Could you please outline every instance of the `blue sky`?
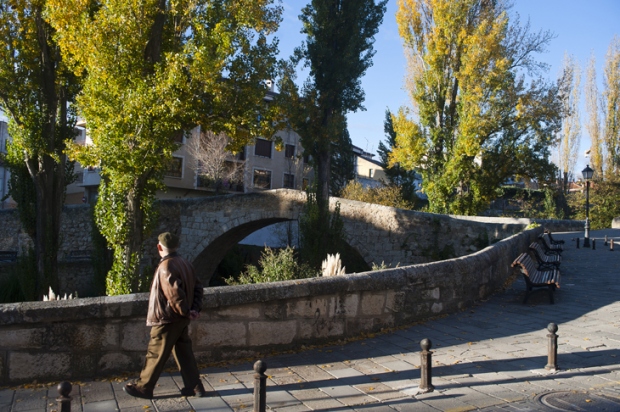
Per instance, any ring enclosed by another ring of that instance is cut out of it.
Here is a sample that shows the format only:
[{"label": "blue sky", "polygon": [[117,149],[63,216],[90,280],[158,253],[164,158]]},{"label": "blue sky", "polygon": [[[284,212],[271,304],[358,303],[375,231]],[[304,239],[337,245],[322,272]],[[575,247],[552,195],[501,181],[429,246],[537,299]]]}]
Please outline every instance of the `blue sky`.
[{"label": "blue sky", "polygon": [[[544,76],[550,79],[556,79],[559,74],[565,52],[573,55],[582,67],[584,74],[592,52],[595,56],[600,92],[602,81],[602,70],[607,50],[614,35],[620,36],[620,0],[515,0],[511,13],[519,13],[523,24],[529,17],[532,31],[549,30],[557,36],[549,45],[547,53],[538,55],[537,59],[550,65],[549,71]],[[349,129],[353,144],[375,154],[380,141],[384,141],[383,123],[386,108],[395,111],[401,106],[409,104],[409,98],[402,88],[405,71],[405,60],[395,20],[397,0],[389,0],[383,23],[376,37],[374,63],[361,81],[366,94],[365,106],[368,110],[348,115]],[[282,57],[290,55],[292,51],[304,38],[299,32],[301,25],[298,18],[301,9],[309,1],[301,0],[283,0],[284,10],[283,21],[277,36],[280,40],[280,52]],[[582,153],[590,146],[589,139],[585,130],[585,109],[582,109],[582,139],[576,171],[582,170],[587,162]],[[586,80],[583,76],[582,85]]]}]

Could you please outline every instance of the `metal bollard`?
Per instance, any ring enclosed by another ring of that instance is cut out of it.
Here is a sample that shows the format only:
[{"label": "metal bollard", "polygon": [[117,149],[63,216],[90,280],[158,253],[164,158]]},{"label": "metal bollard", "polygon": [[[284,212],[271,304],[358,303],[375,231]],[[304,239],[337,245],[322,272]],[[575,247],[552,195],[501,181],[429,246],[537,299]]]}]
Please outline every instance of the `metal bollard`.
[{"label": "metal bollard", "polygon": [[422,349],[421,356],[421,377],[419,389],[420,393],[426,393],[434,391],[434,387],[432,384],[432,351],[430,351],[432,343],[429,339],[425,338],[419,343]]},{"label": "metal bollard", "polygon": [[612,251],[614,251],[614,239],[612,239],[614,238],[610,239],[610,246],[609,250]]},{"label": "metal bollard", "polygon": [[71,412],[71,405],[72,397],[68,395],[72,392],[72,383],[65,381],[58,384],[57,389],[59,396],[56,400],[58,403],[58,408],[59,412]]},{"label": "metal bollard", "polygon": [[580,247],[580,238],[578,238],[580,237],[576,238],[576,248],[579,249]]},{"label": "metal bollard", "polygon": [[592,239],[592,250],[595,250],[596,248],[596,240],[594,239]]},{"label": "metal bollard", "polygon": [[558,329],[557,325],[554,323],[548,323],[547,330],[551,333],[547,334],[548,340],[548,363],[544,368],[551,371],[557,371],[559,368],[557,364],[557,339],[558,337],[556,333]]},{"label": "metal bollard", "polygon": [[256,373],[254,376],[254,405],[253,412],[266,412],[266,379],[267,377],[264,372],[267,370],[267,366],[265,362],[261,360],[259,360],[255,363],[253,368]]}]

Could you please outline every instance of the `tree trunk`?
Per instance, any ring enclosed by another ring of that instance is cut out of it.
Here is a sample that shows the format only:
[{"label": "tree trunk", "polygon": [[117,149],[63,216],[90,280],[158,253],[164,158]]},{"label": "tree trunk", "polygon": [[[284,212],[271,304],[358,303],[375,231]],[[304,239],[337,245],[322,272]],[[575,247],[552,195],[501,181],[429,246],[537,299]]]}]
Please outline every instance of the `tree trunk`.
[{"label": "tree trunk", "polygon": [[139,286],[139,263],[141,258],[144,236],[145,215],[142,206],[143,199],[142,194],[148,178],[144,175],[137,178],[133,190],[127,195],[129,219],[128,223],[129,229],[127,241],[124,247],[124,256],[125,272],[129,277],[130,288],[133,293],[138,292]]}]

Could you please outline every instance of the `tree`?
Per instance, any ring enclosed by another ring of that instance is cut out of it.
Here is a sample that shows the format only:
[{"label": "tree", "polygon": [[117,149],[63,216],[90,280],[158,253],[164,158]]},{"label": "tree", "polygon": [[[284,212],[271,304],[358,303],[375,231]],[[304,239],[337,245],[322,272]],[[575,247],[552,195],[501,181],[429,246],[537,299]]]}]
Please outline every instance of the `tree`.
[{"label": "tree", "polygon": [[77,101],[81,115],[86,120],[93,145],[85,147],[71,146],[71,154],[83,164],[100,167],[102,177],[96,209],[97,224],[114,251],[114,263],[107,279],[107,294],[126,294],[139,288],[139,264],[143,242],[156,218],[153,203],[156,189],[163,188],[162,179],[182,135],[196,125],[215,133],[225,132],[232,140],[230,150],[239,149],[255,136],[272,136],[273,108],[265,108],[266,79],[273,78],[277,41],[268,42],[267,37],[279,25],[281,8],[273,5],[274,0],[178,0],[50,0],[49,18],[57,31],[57,39],[76,74],[83,78],[84,89]]},{"label": "tree", "polygon": [[590,137],[591,142],[590,153],[590,162],[595,173],[595,175],[602,179],[604,176],[604,144],[599,115],[599,95],[596,80],[596,64],[594,56],[592,56],[588,67],[585,89],[586,103],[586,110],[588,114],[588,120],[586,125],[586,129]]},{"label": "tree", "polygon": [[416,170],[407,170],[401,167],[398,163],[390,165],[390,155],[396,145],[396,132],[393,125],[392,114],[389,110],[386,110],[386,114],[384,122],[384,131],[386,135],[386,144],[380,142],[377,151],[381,160],[381,163],[390,182],[389,183],[399,188],[402,198],[406,201],[415,204],[417,200],[416,191]]},{"label": "tree", "polygon": [[560,173],[561,186],[564,193],[568,193],[569,178],[574,176],[574,169],[577,159],[581,135],[580,114],[579,110],[580,98],[580,70],[578,65],[573,56],[565,55],[564,62],[563,76],[564,80],[563,85],[565,89],[562,94],[564,98],[563,102],[565,115],[562,121],[562,127],[558,137],[558,165]]},{"label": "tree", "polygon": [[238,185],[243,185],[245,164],[245,161],[241,161],[234,157],[234,155],[226,149],[230,146],[231,140],[226,134],[201,131],[197,136],[193,136],[189,141],[187,145],[187,150],[191,157],[195,162],[198,178],[207,180],[207,186],[214,188],[216,193],[223,189],[234,189]]},{"label": "tree", "polygon": [[55,39],[55,31],[44,18],[50,4],[45,1],[17,0],[0,0],[0,37],[4,40],[0,52],[0,109],[9,116],[9,133],[13,139],[8,148],[7,164],[12,173],[10,192],[17,202],[24,227],[33,238],[37,276],[34,293],[38,298],[51,287],[58,291],[57,262],[61,216],[67,181],[67,159],[64,153],[65,142],[74,136],[73,128],[75,121],[71,104],[78,89],[74,76],[67,69]]},{"label": "tree", "polygon": [[[558,84],[546,82],[536,77],[545,66],[535,61],[532,55],[543,50],[553,36],[549,32],[530,33],[528,25],[521,27],[518,20],[511,25],[503,2],[483,0],[400,0],[397,15],[399,29],[409,61],[409,86],[413,109],[401,108],[394,117],[396,144],[389,161],[410,170],[418,169],[423,177],[423,190],[428,195],[430,212],[474,214],[486,208],[495,195],[497,189],[507,178],[515,175],[549,180],[554,174],[554,167],[549,160],[549,149],[561,124],[562,108]],[[525,73],[535,79],[526,85]]]},{"label": "tree", "polygon": [[611,42],[607,53],[604,70],[604,83],[603,100],[604,122],[604,137],[607,150],[607,168],[606,175],[617,175],[620,171],[620,38],[616,36]]},{"label": "tree", "polygon": [[331,151],[330,168],[330,193],[334,196],[340,196],[342,191],[350,180],[355,179],[355,160],[353,150],[353,145],[347,127],[346,119],[342,127],[342,131],[338,135],[338,141],[334,143],[335,148]]},{"label": "tree", "polygon": [[[319,204],[323,207],[329,196],[332,145],[342,139],[343,127],[346,113],[363,109],[364,92],[361,87],[361,78],[372,64],[374,36],[377,32],[385,11],[387,0],[383,0],[377,3],[373,0],[313,0],[302,11],[300,18],[303,24],[302,33],[307,36],[307,40],[301,47],[296,49],[291,64],[286,66],[281,80],[280,89],[282,97],[287,103],[289,120],[293,128],[300,134],[304,150],[314,157]],[[299,91],[295,83],[294,68],[299,62],[310,69],[310,75]]]}]

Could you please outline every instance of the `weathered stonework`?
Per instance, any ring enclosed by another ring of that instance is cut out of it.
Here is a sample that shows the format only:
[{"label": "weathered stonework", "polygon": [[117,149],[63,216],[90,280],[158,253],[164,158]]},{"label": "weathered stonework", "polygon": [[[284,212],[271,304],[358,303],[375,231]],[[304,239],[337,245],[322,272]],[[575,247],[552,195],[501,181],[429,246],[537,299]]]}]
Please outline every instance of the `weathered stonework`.
[{"label": "weathered stonework", "polygon": [[[262,354],[298,348],[308,344],[319,344],[419,321],[430,317],[454,312],[467,308],[499,289],[513,272],[510,264],[542,231],[541,227],[509,237],[471,255],[443,261],[341,276],[251,285],[205,288],[202,316],[191,324],[190,330],[197,359],[202,363],[220,360],[258,357]],[[110,297],[84,298],[67,301],[29,302],[14,304],[0,304],[0,386],[36,380],[52,381],[99,377],[115,373],[138,372],[142,365],[149,335],[145,322],[148,299],[147,293]]]},{"label": "weathered stonework", "polygon": [[[468,255],[498,241],[519,232],[530,223],[529,219],[468,217],[441,215],[403,210],[344,199],[331,198],[330,203],[332,210],[339,203],[347,244],[369,266],[383,262],[389,267],[426,263]],[[159,258],[155,248],[157,234],[163,231],[171,231],[181,235],[180,254],[192,261],[205,285],[227,252],[242,239],[257,230],[277,222],[297,220],[305,202],[305,192],[279,189],[257,193],[188,199],[162,200],[157,203],[160,216],[159,223],[145,243],[145,254],[142,265],[155,267]],[[61,287],[60,294],[78,292],[78,296],[94,296],[92,263],[88,260],[74,261],[72,252],[93,251],[91,236],[91,210],[89,205],[66,206],[62,215],[61,244],[59,254]],[[24,246],[32,243],[21,230],[16,210],[2,210],[0,214],[0,250],[13,250],[22,253]],[[552,231],[581,230],[584,222],[536,220]]]}]

